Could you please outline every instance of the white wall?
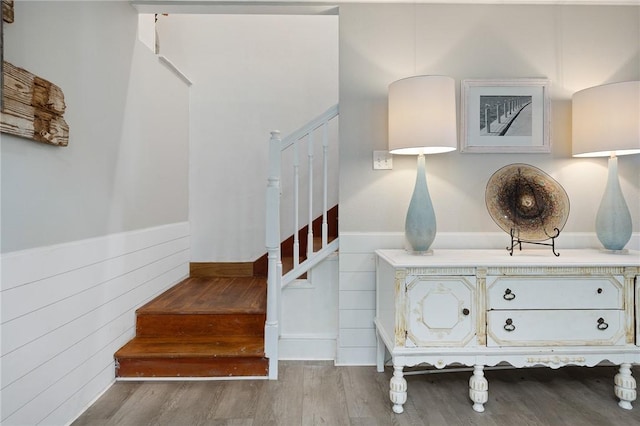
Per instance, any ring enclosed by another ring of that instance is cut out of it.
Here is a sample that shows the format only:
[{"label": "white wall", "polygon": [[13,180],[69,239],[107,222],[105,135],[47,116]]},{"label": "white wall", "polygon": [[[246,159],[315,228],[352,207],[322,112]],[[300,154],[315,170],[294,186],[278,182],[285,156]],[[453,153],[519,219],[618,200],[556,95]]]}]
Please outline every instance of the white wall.
[{"label": "white wall", "polygon": [[[371,164],[371,152],[387,148],[387,90],[390,83],[401,78],[418,74],[443,74],[452,76],[459,82],[466,78],[506,78],[545,77],[551,80],[551,154],[462,154],[458,152],[429,156],[427,160],[427,178],[438,221],[438,235],[433,247],[500,247],[508,245],[508,237],[494,224],[485,207],[484,192],[487,180],[497,170],[507,164],[522,162],[537,166],[555,178],[567,191],[571,204],[569,219],[558,241],[559,247],[597,247],[594,231],[595,216],[606,181],[607,159],[571,159],[571,95],[586,87],[612,82],[640,79],[640,7],[531,6],[483,5],[388,5],[345,4],[340,7],[340,236],[340,325],[337,361],[342,364],[374,362],[375,335],[373,329],[374,290],[373,251],[378,248],[401,247],[404,218],[415,179],[415,158],[395,156],[392,171],[373,171]],[[634,235],[630,247],[640,249],[640,155],[620,157],[620,179],[634,222]]]},{"label": "white wall", "polygon": [[[466,78],[504,78],[547,77],[551,82],[551,154],[462,154],[458,152],[427,157],[428,184],[435,207],[439,232],[479,232],[497,230],[484,205],[484,190],[488,178],[502,166],[517,162],[525,162],[541,168],[562,184],[571,200],[571,212],[565,230],[572,232],[593,232],[595,215],[606,180],[607,159],[571,159],[571,95],[584,88],[610,82],[640,79],[640,7],[518,6],[490,5],[345,5],[340,8],[341,181],[340,186],[341,230],[364,232],[398,231],[403,229],[404,217],[415,179],[415,158],[395,156],[393,171],[373,171],[371,165],[371,151],[387,148],[387,89],[391,82],[410,75],[435,73],[449,75],[459,82]],[[640,155],[620,157],[621,183],[633,217],[640,218],[640,181]],[[633,224],[636,232],[640,229],[640,219]],[[414,51],[414,18],[417,43]]]},{"label": "white wall", "polygon": [[2,244],[0,302],[2,324],[0,421],[3,425],[68,424],[115,380],[113,353],[135,334],[134,309],[188,275],[189,253],[188,194],[188,87],[137,40],[137,13],[127,2],[99,2],[17,1],[15,5],[15,23],[4,25],[4,59],[62,87],[67,107],[65,117],[70,127],[69,146],[64,148],[49,146],[3,134],[1,145]]},{"label": "white wall", "polygon": [[170,73],[137,38],[137,12],[125,2],[15,2],[15,22],[4,26],[4,59],[58,85],[63,90],[67,107],[64,117],[70,127],[69,146],[62,149],[3,134],[1,151],[2,205],[2,253],[188,220],[188,91],[185,84]]},{"label": "white wall", "polygon": [[[180,15],[159,16],[158,25],[160,54],[165,55],[192,79],[190,153],[190,220],[192,232],[192,261],[205,262],[253,261],[265,253],[265,196],[267,173],[267,150],[270,131],[278,129],[285,136],[336,103],[338,98],[337,69],[338,21],[337,16],[210,15]],[[333,205],[337,203],[337,191],[334,191]],[[337,176],[338,162],[332,168]]]}]

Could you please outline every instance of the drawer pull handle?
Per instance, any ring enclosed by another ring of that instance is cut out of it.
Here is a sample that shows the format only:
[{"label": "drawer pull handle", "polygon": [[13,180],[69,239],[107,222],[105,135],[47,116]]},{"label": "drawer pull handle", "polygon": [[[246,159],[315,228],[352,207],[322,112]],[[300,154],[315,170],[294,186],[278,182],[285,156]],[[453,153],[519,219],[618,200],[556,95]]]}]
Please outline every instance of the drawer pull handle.
[{"label": "drawer pull handle", "polygon": [[602,317],[597,320],[598,323],[597,328],[600,330],[606,330],[608,327],[609,326]]},{"label": "drawer pull handle", "polygon": [[603,290],[602,288],[598,288],[597,291],[598,294],[600,294],[604,291]]},{"label": "drawer pull handle", "polygon": [[462,312],[464,316],[468,316],[470,313],[469,309],[465,308],[462,311]]},{"label": "drawer pull handle", "polygon": [[506,321],[505,325],[503,327],[507,332],[511,332],[515,330],[515,325],[513,325],[513,320],[510,318],[509,317]]},{"label": "drawer pull handle", "polygon": [[516,295],[508,288],[507,288],[504,293],[503,298],[508,301],[515,299]]}]

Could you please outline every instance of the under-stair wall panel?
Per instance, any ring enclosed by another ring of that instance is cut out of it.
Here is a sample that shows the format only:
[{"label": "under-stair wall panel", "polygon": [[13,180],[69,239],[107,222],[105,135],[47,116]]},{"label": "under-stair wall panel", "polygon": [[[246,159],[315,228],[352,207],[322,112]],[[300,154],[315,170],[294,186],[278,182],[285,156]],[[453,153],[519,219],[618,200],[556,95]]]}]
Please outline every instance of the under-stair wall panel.
[{"label": "under-stair wall panel", "polygon": [[282,293],[282,321],[281,334],[279,342],[279,360],[303,360],[307,359],[316,360],[335,360],[338,323],[338,253],[333,253],[311,270],[306,280],[299,280],[286,287]]},{"label": "under-stair wall panel", "polygon": [[133,336],[135,331],[135,309],[189,275],[189,224],[184,222],[163,226],[58,245],[4,254],[2,258],[2,404],[1,421],[3,425],[46,424],[65,424],[75,417],[115,380],[113,353]]}]

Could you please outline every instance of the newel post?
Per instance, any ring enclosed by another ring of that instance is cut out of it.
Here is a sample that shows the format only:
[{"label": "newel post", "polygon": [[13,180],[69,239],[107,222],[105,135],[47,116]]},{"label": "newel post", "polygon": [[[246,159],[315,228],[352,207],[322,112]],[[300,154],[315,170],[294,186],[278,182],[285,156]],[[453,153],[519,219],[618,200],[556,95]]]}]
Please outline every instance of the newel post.
[{"label": "newel post", "polygon": [[281,287],[282,265],[280,257],[280,189],[281,159],[281,140],[279,131],[272,131],[269,146],[269,172],[266,196],[266,243],[268,262],[267,291],[267,311],[265,327],[265,354],[269,361],[269,379],[277,380],[278,374],[279,313]]}]

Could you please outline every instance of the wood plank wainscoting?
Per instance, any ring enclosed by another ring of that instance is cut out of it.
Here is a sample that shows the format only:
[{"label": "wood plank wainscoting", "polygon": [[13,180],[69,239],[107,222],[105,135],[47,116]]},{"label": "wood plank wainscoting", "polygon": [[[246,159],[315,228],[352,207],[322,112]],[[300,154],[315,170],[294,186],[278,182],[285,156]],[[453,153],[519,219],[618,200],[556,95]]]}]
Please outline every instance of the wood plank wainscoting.
[{"label": "wood plank wainscoting", "polygon": [[[266,317],[266,254],[253,262],[213,263],[190,263],[190,277],[136,310],[136,336],[115,353],[116,378],[205,377],[224,377],[241,376],[268,377],[268,361],[264,353],[264,329]],[[327,214],[329,241],[336,239],[338,232],[338,207],[334,206]],[[291,268],[293,252],[293,236],[282,243],[282,259],[285,272]],[[300,247],[306,247],[307,226],[299,231]],[[321,217],[313,221],[313,234],[320,237]]]}]

